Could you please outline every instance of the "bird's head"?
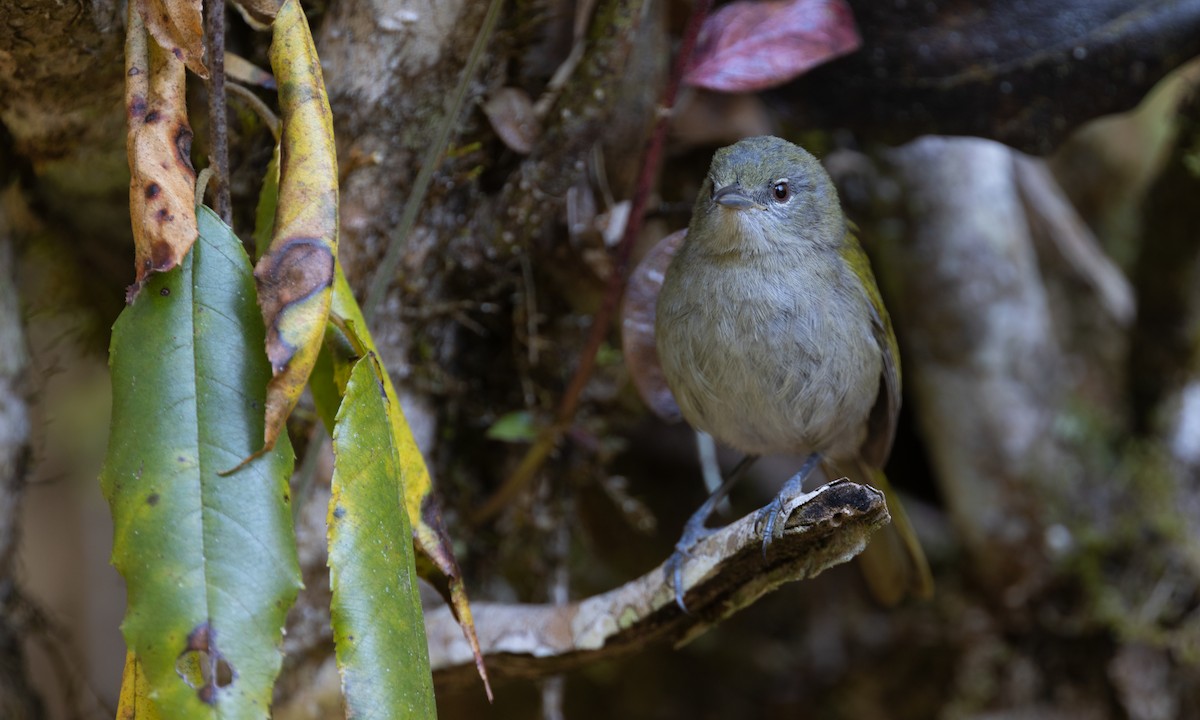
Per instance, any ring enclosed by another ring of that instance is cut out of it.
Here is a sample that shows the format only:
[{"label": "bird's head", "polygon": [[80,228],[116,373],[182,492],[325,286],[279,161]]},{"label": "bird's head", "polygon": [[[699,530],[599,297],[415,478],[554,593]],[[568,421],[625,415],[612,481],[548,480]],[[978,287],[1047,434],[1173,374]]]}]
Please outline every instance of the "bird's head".
[{"label": "bird's head", "polygon": [[771,136],[746,138],[716,152],[696,203],[688,239],[715,253],[737,252],[755,254],[777,250],[797,250],[825,245],[836,246],[845,234],[845,221],[834,185],[819,161],[806,151],[787,141]]}]

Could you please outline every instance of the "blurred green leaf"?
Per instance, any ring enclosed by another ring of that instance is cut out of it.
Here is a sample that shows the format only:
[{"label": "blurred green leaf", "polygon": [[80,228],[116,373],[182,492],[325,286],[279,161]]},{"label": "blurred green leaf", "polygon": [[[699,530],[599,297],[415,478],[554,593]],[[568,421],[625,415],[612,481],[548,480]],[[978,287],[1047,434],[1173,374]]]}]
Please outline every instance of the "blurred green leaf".
[{"label": "blurred green leaf", "polygon": [[280,146],[276,143],[265,173],[256,208],[254,230],[252,236],[255,246],[255,253],[258,257],[265,253],[270,244],[274,229],[275,216],[278,203]]},{"label": "blurred green leaf", "polygon": [[534,424],[532,414],[525,410],[509,412],[501,417],[486,431],[486,438],[508,442],[528,442],[534,440],[537,435],[537,430]]}]

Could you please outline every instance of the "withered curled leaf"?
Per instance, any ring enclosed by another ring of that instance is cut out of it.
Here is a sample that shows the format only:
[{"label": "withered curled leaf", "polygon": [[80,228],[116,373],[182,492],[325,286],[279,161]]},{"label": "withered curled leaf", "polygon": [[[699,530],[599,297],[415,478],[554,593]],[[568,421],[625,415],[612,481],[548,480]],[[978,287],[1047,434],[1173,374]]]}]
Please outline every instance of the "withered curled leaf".
[{"label": "withered curled leaf", "polygon": [[148,41],[146,30],[135,4],[130,3],[126,45],[127,154],[131,173],[130,188],[130,212],[135,248],[135,282],[127,291],[127,302],[132,302],[151,273],[168,271],[178,266],[195,241],[198,234],[194,202],[195,171],[189,159],[193,134],[187,119],[184,64],[179,58]]},{"label": "withered curled leaf", "polygon": [[266,348],[273,372],[267,395],[264,449],[271,448],[307,382],[322,342],[329,313],[337,248],[338,204],[338,182],[332,120],[319,62],[306,19],[297,0],[286,1],[275,19],[270,57],[278,88],[282,117],[279,192],[271,244],[256,266],[254,274],[267,333]]},{"label": "withered curled leaf", "polygon": [[147,29],[164,51],[174,55],[201,78],[208,78],[209,74],[204,61],[204,32],[201,0],[137,0],[136,4]]},{"label": "withered curled leaf", "polygon": [[226,50],[224,66],[227,78],[231,79],[243,84],[271,90],[276,90],[275,79],[271,74],[260,68],[242,56]]},{"label": "withered curled leaf", "polygon": [[233,0],[233,4],[248,24],[256,30],[263,31],[269,29],[280,8],[280,0]]}]

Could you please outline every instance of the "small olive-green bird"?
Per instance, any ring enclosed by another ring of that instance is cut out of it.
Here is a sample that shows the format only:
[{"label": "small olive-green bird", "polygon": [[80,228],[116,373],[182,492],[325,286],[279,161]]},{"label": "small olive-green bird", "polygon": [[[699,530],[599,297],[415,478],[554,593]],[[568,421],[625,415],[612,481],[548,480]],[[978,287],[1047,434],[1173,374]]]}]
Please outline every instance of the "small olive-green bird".
[{"label": "small olive-green bird", "polygon": [[[902,395],[897,342],[866,256],[846,220],[830,176],[810,153],[777,137],[753,137],[717,151],[696,202],[685,242],[670,264],[656,306],[656,341],[663,372],[686,421],[723,443],[747,454],[747,459],[691,518],[668,567],[682,609],[681,567],[689,548],[707,533],[706,518],[753,457],[766,454],[795,454],[808,457],[800,471],[790,479],[780,496],[798,492],[806,476],[821,462],[856,482],[870,484],[885,492],[893,523],[872,540],[861,557],[868,586],[880,602],[895,603],[907,595],[929,596],[933,584],[924,554],[897,498],[891,493],[881,469],[890,453]],[[766,546],[781,529],[782,502],[779,496],[763,510]]]}]

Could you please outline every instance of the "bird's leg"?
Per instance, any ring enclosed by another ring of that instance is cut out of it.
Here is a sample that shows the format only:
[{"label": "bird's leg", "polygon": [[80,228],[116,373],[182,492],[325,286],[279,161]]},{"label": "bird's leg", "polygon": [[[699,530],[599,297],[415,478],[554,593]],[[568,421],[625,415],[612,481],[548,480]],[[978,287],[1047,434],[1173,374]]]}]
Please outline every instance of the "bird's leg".
[{"label": "bird's leg", "polygon": [[764,520],[763,541],[763,555],[765,560],[768,547],[775,538],[782,533],[783,525],[780,521],[784,512],[783,503],[783,498],[798,495],[803,489],[803,483],[820,462],[820,454],[812,453],[806,459],[798,472],[790,478],[772,501],[760,510],[760,518]]},{"label": "bird's leg", "polygon": [[693,514],[685,524],[684,532],[675,546],[675,550],[665,564],[665,572],[674,589],[676,603],[682,611],[687,612],[683,599],[682,567],[685,559],[690,556],[690,550],[697,542],[713,532],[704,525],[716,507],[728,494],[733,487],[757,459],[757,455],[746,455],[734,468],[726,479]]}]

